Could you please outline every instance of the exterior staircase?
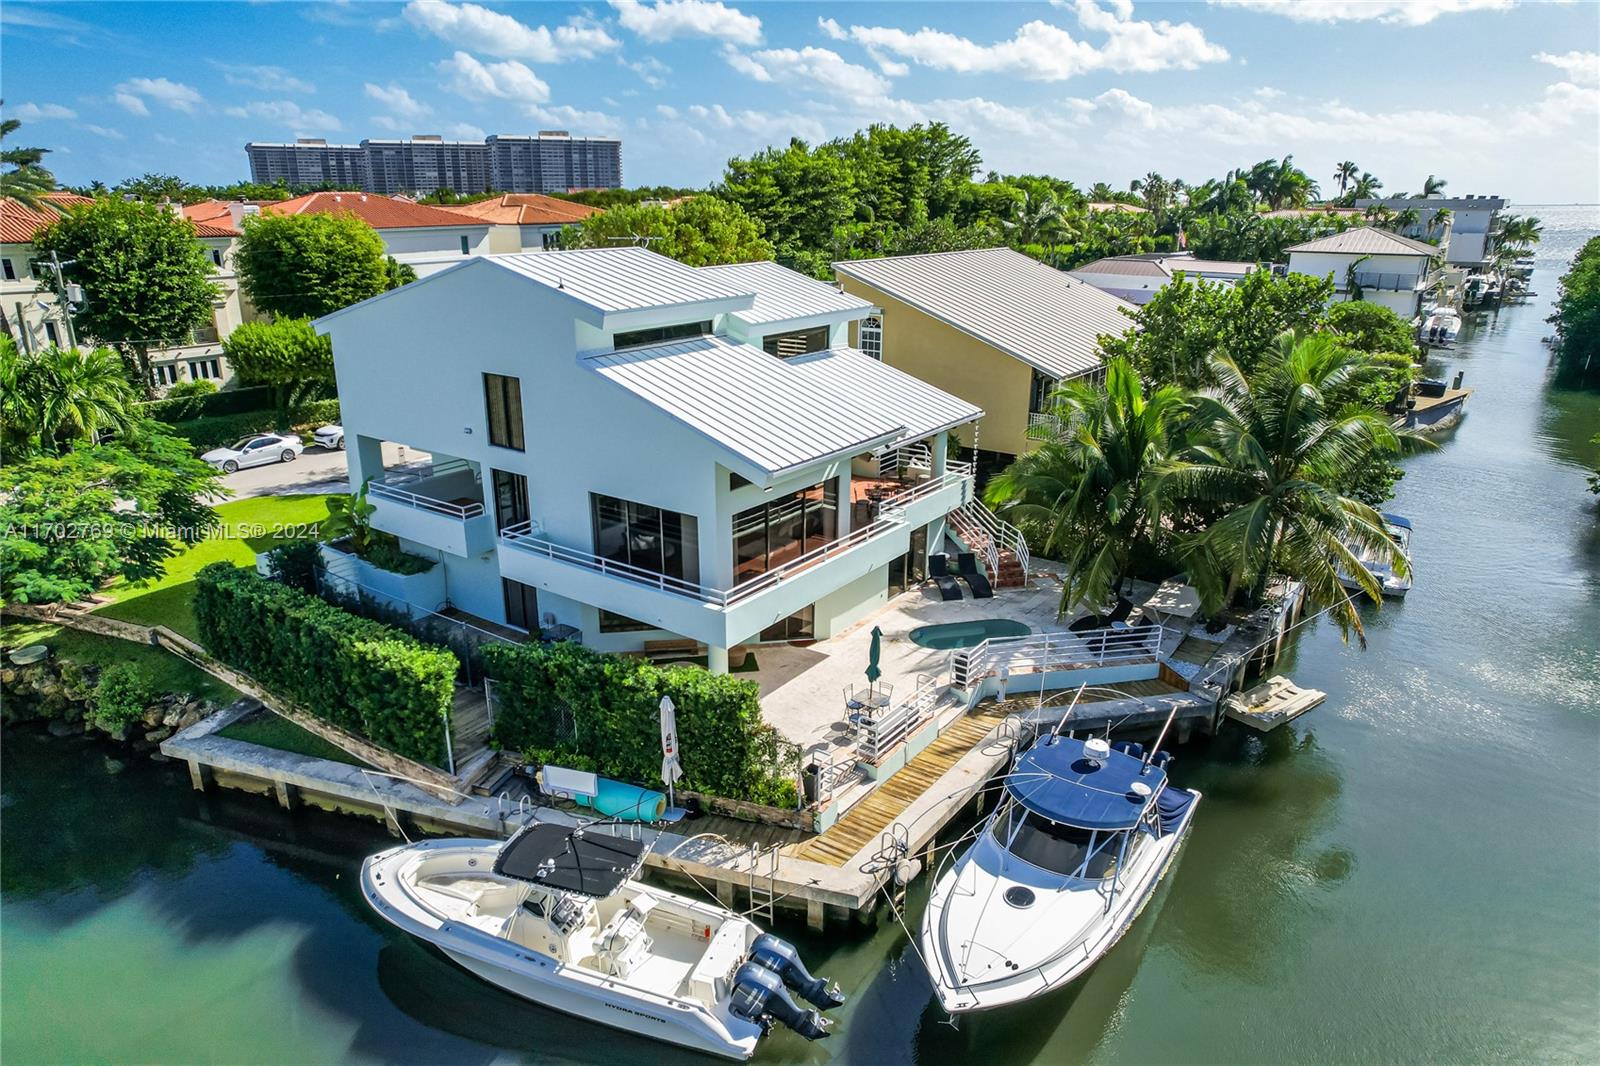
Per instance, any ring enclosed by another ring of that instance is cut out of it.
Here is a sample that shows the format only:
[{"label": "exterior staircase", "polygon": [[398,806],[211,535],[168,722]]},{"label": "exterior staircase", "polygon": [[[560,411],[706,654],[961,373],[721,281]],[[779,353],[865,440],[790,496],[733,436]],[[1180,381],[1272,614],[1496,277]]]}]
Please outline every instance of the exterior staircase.
[{"label": "exterior staircase", "polygon": [[1000,518],[975,498],[949,514],[950,531],[982,561],[995,588],[1018,588],[1026,586],[1030,557],[1024,537],[1014,525]]}]

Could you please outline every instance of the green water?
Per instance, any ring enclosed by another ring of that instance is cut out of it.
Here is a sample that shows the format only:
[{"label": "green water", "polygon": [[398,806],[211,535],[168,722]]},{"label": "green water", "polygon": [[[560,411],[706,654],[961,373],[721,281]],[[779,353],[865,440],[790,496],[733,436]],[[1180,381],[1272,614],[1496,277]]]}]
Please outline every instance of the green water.
[{"label": "green water", "polygon": [[[1535,304],[1481,316],[1437,368],[1476,387],[1468,418],[1440,450],[1411,460],[1392,509],[1414,520],[1417,587],[1405,601],[1369,612],[1367,652],[1343,646],[1328,626],[1302,632],[1285,672],[1330,694],[1323,708],[1264,738],[1235,731],[1182,749],[1173,776],[1205,792],[1192,839],[1161,900],[1081,984],[1031,1006],[947,1025],[937,1019],[919,966],[897,927],[834,931],[823,941],[785,924],[815,968],[839,978],[853,995],[833,1039],[812,1046],[782,1035],[763,1047],[762,1061],[892,1064],[958,1062],[1600,1062],[1600,535],[1583,476],[1600,426],[1600,396],[1552,393],[1541,338],[1559,264],[1600,227],[1600,210],[1546,208]],[[190,792],[183,770],[135,762],[112,774],[95,744],[14,731],[4,738],[0,903],[0,1058],[9,1064],[44,1062],[500,1062],[645,1063],[690,1061],[659,1045],[555,1015],[489,988],[368,914],[354,882],[361,855],[388,842],[374,826],[309,811],[284,816],[266,798]]]}]

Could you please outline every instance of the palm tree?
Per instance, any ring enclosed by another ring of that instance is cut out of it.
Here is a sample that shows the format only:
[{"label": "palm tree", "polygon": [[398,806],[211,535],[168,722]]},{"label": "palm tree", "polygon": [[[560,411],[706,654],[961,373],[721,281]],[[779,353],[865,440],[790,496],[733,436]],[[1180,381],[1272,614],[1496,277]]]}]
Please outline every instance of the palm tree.
[{"label": "palm tree", "polygon": [[1359,169],[1353,161],[1348,160],[1339,163],[1334,176],[1338,184],[1338,195],[1342,198],[1347,188],[1355,179]]},{"label": "palm tree", "polygon": [[1526,251],[1539,242],[1542,236],[1542,221],[1536,217],[1508,215],[1502,219],[1497,243],[1500,247],[1518,249]]},{"label": "palm tree", "polygon": [[1062,225],[1062,207],[1055,198],[1047,194],[1035,196],[1033,190],[1025,189],[1021,200],[1016,206],[1014,219],[1002,220],[1001,225],[1013,234],[1018,244],[1022,245],[1052,243],[1060,236]]},{"label": "palm tree", "polygon": [[1425,181],[1420,197],[1425,199],[1440,195],[1447,184],[1447,181],[1430,174]]},{"label": "palm tree", "polygon": [[1446,208],[1440,208],[1430,217],[1426,226],[1426,232],[1431,237],[1436,230],[1442,233],[1453,218],[1452,212]]},{"label": "palm tree", "polygon": [[1089,200],[1093,202],[1114,202],[1119,194],[1105,182],[1101,181],[1093,184],[1087,194]]},{"label": "palm tree", "polygon": [[103,431],[126,428],[134,419],[136,397],[118,353],[106,347],[92,350],[49,348],[32,355],[20,355],[9,338],[0,344],[0,387],[5,395],[0,411],[6,443],[28,451],[27,442],[37,440],[38,449],[57,455],[78,440],[93,439]]},{"label": "palm tree", "polygon": [[1369,172],[1363,171],[1352,187],[1350,200],[1353,205],[1355,200],[1374,198],[1379,190],[1383,189],[1383,182]]},{"label": "palm tree", "polygon": [[1420,213],[1415,207],[1407,207],[1395,213],[1391,223],[1395,231],[1403,233],[1420,225]]},{"label": "palm tree", "polygon": [[1141,549],[1162,529],[1160,510],[1151,488],[1158,465],[1167,460],[1190,404],[1190,394],[1176,385],[1161,386],[1146,396],[1137,373],[1126,358],[1109,359],[1103,387],[1078,380],[1065,382],[1052,396],[1054,423],[1029,430],[1040,447],[1016,460],[988,484],[987,499],[1010,516],[1041,524],[1047,531],[1040,552],[1063,559],[1067,567],[1059,609],[1063,614],[1083,603],[1098,607],[1118,588]]},{"label": "palm tree", "polygon": [[1305,583],[1313,599],[1329,607],[1342,632],[1364,639],[1358,614],[1340,582],[1340,571],[1353,576],[1374,601],[1380,597],[1379,585],[1349,545],[1366,548],[1404,574],[1408,561],[1385,531],[1381,517],[1369,506],[1334,490],[1352,471],[1407,449],[1417,438],[1395,431],[1379,413],[1366,408],[1332,410],[1328,399],[1372,371],[1366,356],[1340,347],[1334,337],[1319,334],[1305,339],[1286,334],[1250,380],[1227,355],[1210,359],[1216,387],[1200,398],[1195,414],[1197,439],[1188,456],[1167,462],[1155,480],[1164,501],[1220,510],[1222,516],[1183,545],[1190,576],[1211,604],[1221,605],[1244,589],[1251,604],[1260,604],[1273,577],[1280,574]]},{"label": "palm tree", "polygon": [[[56,185],[53,175],[41,166],[42,158],[50,150],[36,147],[0,147],[0,163],[12,168],[0,174],[0,197],[10,197],[28,209],[39,210],[43,203],[42,194],[54,189]],[[20,128],[21,122],[15,119],[0,120],[0,142]]]}]

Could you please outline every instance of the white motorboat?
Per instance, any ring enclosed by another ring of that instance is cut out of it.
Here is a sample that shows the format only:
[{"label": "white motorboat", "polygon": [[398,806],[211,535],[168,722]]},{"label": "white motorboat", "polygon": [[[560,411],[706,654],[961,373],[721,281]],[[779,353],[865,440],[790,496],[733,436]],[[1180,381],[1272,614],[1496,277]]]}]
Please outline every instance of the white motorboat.
[{"label": "white motorboat", "polygon": [[1423,338],[1426,343],[1437,345],[1453,343],[1460,329],[1462,321],[1459,315],[1450,307],[1438,307],[1425,320],[1423,327]]},{"label": "white motorboat", "polygon": [[[1408,519],[1391,513],[1380,513],[1386,532],[1399,548],[1407,563],[1404,576],[1398,574],[1387,556],[1367,547],[1352,543],[1346,545],[1378,583],[1383,596],[1402,598],[1413,588],[1410,564],[1410,547],[1412,527]],[[1340,579],[1347,589],[1360,590],[1362,584],[1349,574],[1341,572]]]},{"label": "white motorboat", "polygon": [[1131,926],[1173,864],[1189,831],[1200,794],[1171,785],[1164,770],[1165,754],[1145,756],[1141,746],[1051,734],[1023,752],[1004,781],[1004,796],[969,848],[937,879],[923,921],[920,942],[941,1006],[952,1015],[1024,1002],[1068,984],[1091,968]]},{"label": "white motorboat", "polygon": [[[534,823],[506,842],[483,839],[431,840],[393,848],[368,858],[362,866],[362,889],[369,904],[388,922],[434,945],[472,973],[523,998],[595,1022],[726,1058],[748,1059],[776,1021],[813,1040],[827,1035],[830,1022],[818,1012],[844,1002],[837,988],[809,974],[790,945],[729,910],[636,881],[646,846],[596,829]],[[818,1010],[799,1007],[787,991],[792,990]]]}]

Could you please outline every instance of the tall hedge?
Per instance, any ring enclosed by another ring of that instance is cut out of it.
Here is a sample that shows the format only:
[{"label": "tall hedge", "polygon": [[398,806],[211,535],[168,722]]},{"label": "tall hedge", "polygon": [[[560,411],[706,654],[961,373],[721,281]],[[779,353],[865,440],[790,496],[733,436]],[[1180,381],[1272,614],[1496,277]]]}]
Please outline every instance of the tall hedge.
[{"label": "tall hedge", "polygon": [[549,760],[574,762],[610,777],[645,785],[659,785],[661,764],[659,706],[662,696],[670,696],[676,708],[683,787],[714,795],[783,807],[795,806],[794,779],[798,748],[762,721],[756,683],[692,668],[661,668],[636,660],[596,653],[573,643],[549,645],[488,645],[482,648],[485,670],[494,683],[495,736],[502,746]]},{"label": "tall hedge", "polygon": [[272,387],[263,385],[240,387],[204,394],[169,397],[139,404],[141,412],[158,421],[176,423],[202,417],[246,413],[265,409],[272,405],[274,397]]},{"label": "tall hedge", "polygon": [[338,423],[340,418],[339,400],[329,399],[310,402],[291,409],[287,417],[273,408],[228,415],[204,416],[172,424],[172,433],[187,439],[199,452],[230,444],[244,436],[255,433],[312,428]]},{"label": "tall hedge", "polygon": [[452,706],[458,661],[450,651],[421,643],[399,630],[343,611],[310,594],[266,579],[253,570],[221,562],[204,567],[196,576],[195,612],[202,642],[213,655],[247,673],[272,690],[334,724],[413,760],[437,766],[445,759],[444,726]]}]

